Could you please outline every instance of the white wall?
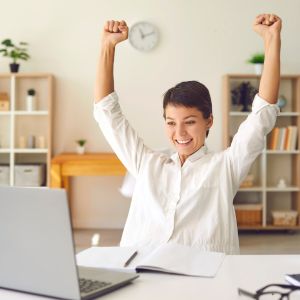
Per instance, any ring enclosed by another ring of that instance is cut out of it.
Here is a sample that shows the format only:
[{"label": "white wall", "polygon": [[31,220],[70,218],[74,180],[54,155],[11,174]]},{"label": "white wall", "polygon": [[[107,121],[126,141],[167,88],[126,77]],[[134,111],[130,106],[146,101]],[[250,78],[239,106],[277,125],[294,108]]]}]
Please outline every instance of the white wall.
[{"label": "white wall", "polygon": [[[93,88],[100,36],[103,24],[108,19],[125,19],[129,25],[141,20],[152,21],[159,29],[162,38],[159,45],[152,53],[139,53],[126,42],[118,47],[115,68],[116,88],[121,98],[121,103],[128,118],[149,146],[160,148],[168,145],[164,136],[161,104],[163,92],[176,83],[187,80],[198,80],[206,84],[210,90],[213,102],[215,122],[208,141],[209,146],[214,150],[222,150],[221,78],[224,73],[239,72],[243,73],[252,72],[252,66],[244,63],[251,53],[262,50],[262,42],[250,27],[256,14],[263,12],[274,12],[283,18],[282,57],[282,73],[300,73],[300,45],[299,36],[300,20],[299,16],[300,6],[299,0],[230,0],[226,1],[220,0],[170,0],[166,1],[152,0],[133,1],[115,0],[106,1],[98,0],[25,0],[0,0],[1,13],[0,22],[0,40],[11,38],[17,41],[23,40],[29,43],[32,60],[22,63],[21,71],[54,73],[56,80],[54,136],[54,154],[66,151],[74,151],[75,147],[74,141],[79,138],[86,138],[88,151],[110,151],[110,147],[104,139],[92,117]],[[120,196],[117,190],[122,181],[122,177],[91,178],[72,178],[73,189],[72,193],[74,222],[77,227],[122,227],[125,221],[130,201]],[[8,59],[0,58],[0,72],[7,72]]]}]

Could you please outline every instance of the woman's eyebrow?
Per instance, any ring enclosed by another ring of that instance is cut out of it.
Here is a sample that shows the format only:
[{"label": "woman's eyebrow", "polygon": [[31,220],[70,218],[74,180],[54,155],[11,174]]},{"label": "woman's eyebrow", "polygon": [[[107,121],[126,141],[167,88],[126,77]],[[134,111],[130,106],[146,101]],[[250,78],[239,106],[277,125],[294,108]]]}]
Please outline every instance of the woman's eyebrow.
[{"label": "woman's eyebrow", "polygon": [[[194,115],[190,115],[186,117],[185,116],[184,120],[189,118],[193,117],[197,118],[199,116]],[[167,116],[166,119],[170,119],[173,120],[175,119]]]},{"label": "woman's eyebrow", "polygon": [[193,117],[197,118],[199,116],[193,115],[191,115],[186,117],[183,119],[187,119]]}]

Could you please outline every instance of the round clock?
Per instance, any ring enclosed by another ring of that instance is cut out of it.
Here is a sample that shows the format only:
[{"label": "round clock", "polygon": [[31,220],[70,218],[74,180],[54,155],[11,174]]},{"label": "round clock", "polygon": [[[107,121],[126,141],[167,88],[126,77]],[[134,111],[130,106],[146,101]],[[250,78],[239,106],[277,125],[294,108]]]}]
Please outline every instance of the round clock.
[{"label": "round clock", "polygon": [[158,32],[155,26],[150,23],[146,22],[139,22],[134,24],[131,28],[129,32],[129,41],[134,48],[141,51],[149,51],[151,50],[157,45],[158,41]]}]

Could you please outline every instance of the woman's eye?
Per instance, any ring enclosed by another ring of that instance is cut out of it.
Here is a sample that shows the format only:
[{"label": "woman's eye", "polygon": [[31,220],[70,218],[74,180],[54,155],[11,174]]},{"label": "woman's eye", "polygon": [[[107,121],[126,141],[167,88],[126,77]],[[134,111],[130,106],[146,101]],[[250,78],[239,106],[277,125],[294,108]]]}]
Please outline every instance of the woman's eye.
[{"label": "woman's eye", "polygon": [[187,121],[186,124],[190,125],[195,124],[195,121],[193,120],[189,121]]},{"label": "woman's eye", "polygon": [[175,122],[167,122],[167,125],[172,126],[176,125],[175,124]]}]

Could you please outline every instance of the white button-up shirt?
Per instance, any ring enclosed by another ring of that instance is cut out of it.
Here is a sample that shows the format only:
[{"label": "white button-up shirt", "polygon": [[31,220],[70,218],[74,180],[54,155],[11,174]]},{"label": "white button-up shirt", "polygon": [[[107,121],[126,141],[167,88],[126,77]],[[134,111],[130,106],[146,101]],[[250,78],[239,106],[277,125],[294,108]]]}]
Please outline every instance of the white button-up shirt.
[{"label": "white button-up shirt", "polygon": [[233,199],[241,183],[247,174],[251,165],[264,148],[265,137],[274,126],[279,110],[276,105],[271,105],[257,95],[253,102],[252,111],[247,118],[240,126],[229,148],[218,153],[212,153],[204,146],[187,158],[182,167],[177,153],[170,156],[149,149],[131,126],[122,113],[118,100],[117,94],[113,92],[102,100],[94,105],[94,116],[105,137],[119,158],[127,169],[136,179],[136,184],[128,216],[123,233],[120,245],[151,249],[169,241],[198,248],[207,251],[217,251],[229,254],[239,254],[238,234]]}]

